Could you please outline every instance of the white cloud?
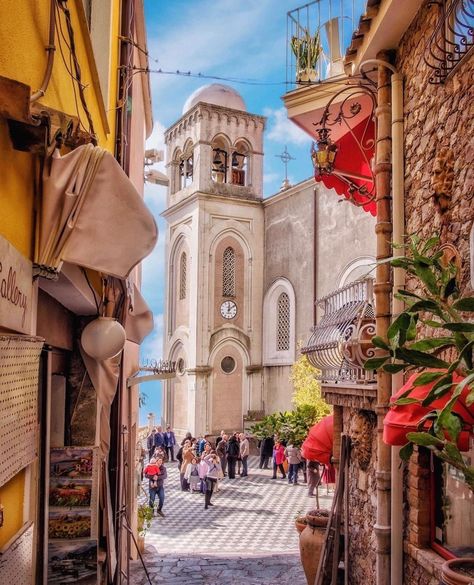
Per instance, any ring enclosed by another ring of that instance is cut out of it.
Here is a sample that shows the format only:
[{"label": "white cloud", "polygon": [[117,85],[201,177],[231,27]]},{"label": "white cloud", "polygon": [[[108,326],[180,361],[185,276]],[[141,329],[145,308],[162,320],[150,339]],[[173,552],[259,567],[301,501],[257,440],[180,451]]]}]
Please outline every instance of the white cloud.
[{"label": "white cloud", "polygon": [[302,130],[287,118],[287,114],[285,108],[274,110],[268,108],[264,110],[264,114],[268,117],[268,123],[269,129],[266,135],[267,140],[269,140],[283,144],[289,144],[302,145],[309,144],[311,140],[309,136]]}]

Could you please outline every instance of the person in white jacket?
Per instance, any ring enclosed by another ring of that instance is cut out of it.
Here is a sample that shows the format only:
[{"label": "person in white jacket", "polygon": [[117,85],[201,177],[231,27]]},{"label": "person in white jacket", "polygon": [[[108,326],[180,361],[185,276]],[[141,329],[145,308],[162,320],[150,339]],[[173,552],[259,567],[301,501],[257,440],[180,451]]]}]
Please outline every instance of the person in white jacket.
[{"label": "person in white jacket", "polygon": [[249,441],[247,436],[243,432],[240,435],[240,456],[242,463],[242,470],[241,477],[245,477],[248,476],[248,467],[249,445]]},{"label": "person in white jacket", "polygon": [[211,502],[211,498],[216,484],[222,472],[221,465],[219,457],[214,453],[204,456],[203,459],[208,467],[206,478],[205,506],[205,509],[208,509],[208,506],[214,506]]}]

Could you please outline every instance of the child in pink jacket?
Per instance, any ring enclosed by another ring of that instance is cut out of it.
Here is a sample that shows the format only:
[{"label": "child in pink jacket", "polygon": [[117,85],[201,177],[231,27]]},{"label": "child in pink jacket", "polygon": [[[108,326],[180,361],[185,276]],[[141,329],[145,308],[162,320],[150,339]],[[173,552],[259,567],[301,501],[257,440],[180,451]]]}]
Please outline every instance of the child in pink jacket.
[{"label": "child in pink jacket", "polygon": [[284,460],[285,461],[284,447],[280,442],[276,441],[274,446],[273,453],[273,475],[272,479],[277,479],[277,469],[280,469],[283,479],[287,478],[285,472],[283,465]]}]

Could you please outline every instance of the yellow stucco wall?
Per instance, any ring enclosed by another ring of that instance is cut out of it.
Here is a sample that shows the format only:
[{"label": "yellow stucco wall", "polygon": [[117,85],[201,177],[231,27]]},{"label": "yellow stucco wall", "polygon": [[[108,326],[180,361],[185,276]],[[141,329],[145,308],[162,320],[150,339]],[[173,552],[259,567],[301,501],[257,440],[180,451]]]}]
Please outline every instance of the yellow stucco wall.
[{"label": "yellow stucco wall", "polygon": [[[22,82],[30,86],[33,93],[41,86],[47,60],[45,48],[48,40],[50,0],[1,0],[0,5],[0,75]],[[13,150],[10,140],[6,121],[0,118],[0,233],[5,237],[26,257],[32,258],[33,248],[34,155]],[[115,144],[115,121],[119,48],[120,0],[112,0],[112,20],[109,103],[103,104],[98,82],[94,77],[94,60],[85,23],[81,0],[69,0],[78,58],[80,65],[87,103],[93,119],[95,129],[100,145],[113,152]],[[45,95],[37,102],[77,117],[79,107],[79,116],[87,128],[87,120],[77,96],[77,107],[71,78],[61,57],[58,40],[61,36],[57,31],[54,65],[51,80]],[[63,40],[61,44],[65,58],[69,63],[69,52]],[[67,38],[65,19],[61,17],[63,32]],[[103,119],[103,113],[107,117],[109,133]]]},{"label": "yellow stucco wall", "polygon": [[25,477],[25,471],[22,471],[0,488],[0,503],[3,507],[4,524],[0,528],[0,549],[20,530],[23,524],[24,487]]}]

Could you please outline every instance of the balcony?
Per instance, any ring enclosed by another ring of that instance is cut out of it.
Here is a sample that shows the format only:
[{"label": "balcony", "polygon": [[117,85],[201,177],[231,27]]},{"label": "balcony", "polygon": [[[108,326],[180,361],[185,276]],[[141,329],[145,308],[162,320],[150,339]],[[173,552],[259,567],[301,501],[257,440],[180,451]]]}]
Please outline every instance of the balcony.
[{"label": "balcony", "polygon": [[302,350],[312,365],[320,370],[323,384],[360,385],[373,384],[375,380],[374,373],[363,369],[363,365],[366,359],[374,356],[374,348],[370,340],[375,334],[375,321],[373,287],[373,279],[367,278],[349,284],[344,287],[333,292],[317,301],[324,314],[319,324],[312,329],[312,334],[307,344]]},{"label": "balcony", "polygon": [[321,81],[344,74],[343,60],[346,50],[351,44],[353,32],[358,28],[360,18],[365,12],[367,0],[315,0],[287,13],[287,84],[294,84],[300,86],[311,85],[311,82]]}]

